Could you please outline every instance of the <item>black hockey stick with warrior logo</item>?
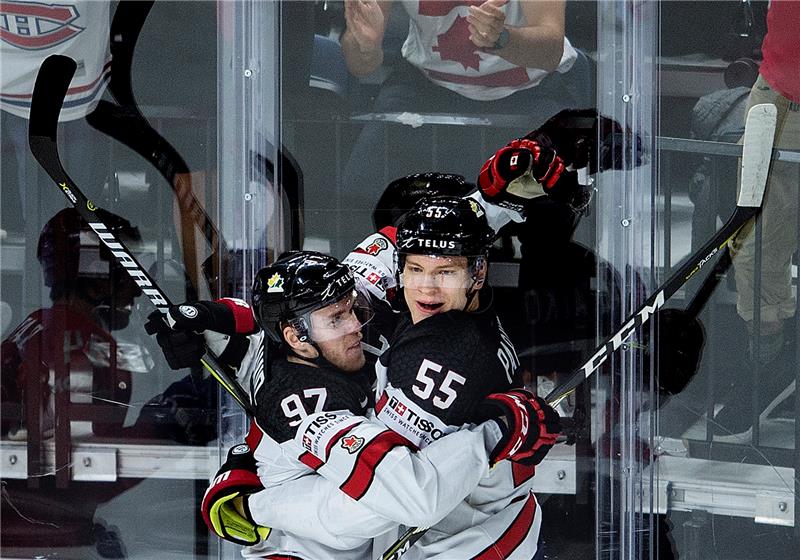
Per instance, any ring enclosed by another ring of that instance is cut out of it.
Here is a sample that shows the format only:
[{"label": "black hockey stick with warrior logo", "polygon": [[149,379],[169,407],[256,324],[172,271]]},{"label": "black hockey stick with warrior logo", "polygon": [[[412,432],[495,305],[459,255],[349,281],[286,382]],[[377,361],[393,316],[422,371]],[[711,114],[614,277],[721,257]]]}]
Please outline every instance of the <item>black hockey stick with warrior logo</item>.
[{"label": "black hockey stick with warrior logo", "polygon": [[[171,304],[168,298],[120,239],[117,239],[96,214],[97,207],[85,196],[65,171],[59,157],[57,142],[58,117],[66,94],[77,65],[71,58],[54,54],[44,61],[39,71],[34,87],[29,125],[29,144],[35,158],[97,235],[156,308],[166,314]],[[248,414],[254,415],[251,400],[235,379],[217,360],[210,352],[206,351],[201,361],[204,368],[226,389]]]},{"label": "black hockey stick with warrior logo", "polygon": [[[747,115],[741,169],[741,185],[736,208],[728,222],[701,248],[685,260],[684,264],[667,280],[626,320],[621,328],[597,347],[591,358],[544,398],[554,407],[594,372],[639,327],[648,321],[652,315],[714,256],[722,250],[748,220],[757,215],[761,208],[772,151],[776,122],[776,107],[770,103],[753,106]],[[409,529],[381,556],[380,560],[397,560],[427,531],[428,527],[415,527]]]}]

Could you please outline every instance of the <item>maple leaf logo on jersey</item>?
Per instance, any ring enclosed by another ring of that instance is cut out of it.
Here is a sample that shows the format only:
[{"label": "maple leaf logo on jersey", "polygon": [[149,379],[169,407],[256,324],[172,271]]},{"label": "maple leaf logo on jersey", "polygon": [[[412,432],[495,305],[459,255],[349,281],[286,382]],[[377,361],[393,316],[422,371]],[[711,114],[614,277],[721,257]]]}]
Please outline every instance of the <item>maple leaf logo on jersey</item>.
[{"label": "maple leaf logo on jersey", "polygon": [[364,444],[365,440],[361,437],[350,435],[352,436],[347,436],[342,439],[341,446],[351,454],[356,453]]},{"label": "maple leaf logo on jersey", "polygon": [[0,39],[18,48],[26,50],[39,50],[49,48],[69,40],[83,31],[83,27],[72,24],[80,15],[75,6],[63,4],[43,4],[27,2],[12,2],[0,3]]},{"label": "maple leaf logo on jersey", "polygon": [[388,242],[382,238],[378,238],[368,246],[365,248],[365,252],[370,255],[374,256],[378,254],[383,250],[388,249]]},{"label": "maple leaf logo on jersey", "polygon": [[439,53],[441,60],[448,60],[460,63],[465,69],[472,68],[478,71],[481,59],[477,53],[477,48],[473,42],[468,38],[470,34],[466,17],[458,16],[451,27],[445,33],[438,35],[437,40],[438,45],[433,47],[432,50]]}]

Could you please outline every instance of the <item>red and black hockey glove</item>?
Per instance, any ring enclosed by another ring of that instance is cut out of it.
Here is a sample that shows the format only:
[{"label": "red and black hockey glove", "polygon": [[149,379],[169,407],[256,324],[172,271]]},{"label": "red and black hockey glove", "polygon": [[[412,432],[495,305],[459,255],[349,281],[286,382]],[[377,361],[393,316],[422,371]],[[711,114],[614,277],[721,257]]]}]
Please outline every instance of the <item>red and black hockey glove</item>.
[{"label": "red and black hockey glove", "polygon": [[482,167],[478,179],[478,185],[485,200],[500,204],[504,202],[514,205],[521,205],[532,198],[544,194],[566,201],[571,200],[573,188],[570,179],[564,176],[566,171],[564,162],[554,150],[535,141],[526,139],[516,139],[496,152]]},{"label": "red and black hockey glove", "polygon": [[[232,337],[254,333],[257,329],[251,307],[243,301],[231,298],[225,298],[215,301],[200,301],[171,306],[166,314],[156,311],[150,314],[144,328],[148,334],[155,335],[170,368],[177,370],[196,365],[206,352],[206,342],[201,333],[211,331]],[[241,361],[243,344],[225,344],[225,357],[221,352],[219,358],[222,363],[237,366]]]},{"label": "red and black hockey glove", "polygon": [[226,461],[221,467],[204,495],[201,507],[201,513],[206,524],[213,533],[226,540],[242,545],[254,545],[268,538],[271,528],[257,525],[253,519],[248,507],[247,496],[264,489],[258,476],[254,457],[247,444],[239,444],[229,449]]},{"label": "red and black hockey glove", "polygon": [[560,416],[543,399],[524,389],[517,389],[504,393],[495,393],[488,396],[482,403],[481,409],[483,418],[495,418],[502,430],[503,436],[490,455],[490,464],[493,465],[499,461],[505,459],[525,465],[536,465],[540,463],[555,443],[561,429]]}]

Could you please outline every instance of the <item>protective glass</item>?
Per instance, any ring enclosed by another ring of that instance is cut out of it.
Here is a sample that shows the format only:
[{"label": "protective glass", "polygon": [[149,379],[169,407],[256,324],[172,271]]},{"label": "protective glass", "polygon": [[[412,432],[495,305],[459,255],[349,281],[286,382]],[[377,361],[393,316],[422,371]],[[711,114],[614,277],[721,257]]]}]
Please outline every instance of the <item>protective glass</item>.
[{"label": "protective glass", "polygon": [[424,260],[406,258],[400,277],[402,287],[413,289],[418,288],[461,289],[468,289],[474,284],[474,279],[465,257],[452,257],[432,255],[425,255]]},{"label": "protective glass", "polygon": [[363,325],[369,322],[374,315],[374,311],[367,297],[354,289],[351,294],[332,304],[303,316],[303,320],[308,327],[308,333],[311,339],[316,342],[322,342],[342,337],[360,331]]}]

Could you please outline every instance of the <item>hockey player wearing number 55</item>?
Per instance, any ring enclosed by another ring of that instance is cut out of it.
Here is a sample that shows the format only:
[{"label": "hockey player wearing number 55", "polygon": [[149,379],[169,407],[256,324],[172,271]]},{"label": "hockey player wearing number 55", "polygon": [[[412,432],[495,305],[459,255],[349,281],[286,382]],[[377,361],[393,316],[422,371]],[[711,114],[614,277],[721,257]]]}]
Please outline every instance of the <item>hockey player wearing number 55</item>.
[{"label": "hockey player wearing number 55", "polygon": [[[273,531],[257,524],[249,494],[264,487],[272,488],[291,480],[298,484],[286,508],[297,512],[315,499],[317,477],[311,476],[319,461],[294,441],[297,427],[309,414],[321,412],[325,415],[317,425],[320,433],[340,432],[357,422],[370,432],[386,456],[386,461],[402,473],[413,472],[417,478],[405,481],[390,470],[380,472],[373,483],[374,491],[363,504],[376,509],[393,504],[382,519],[365,509],[374,519],[379,532],[396,527],[398,523],[423,523],[447,513],[472,489],[494,460],[524,458],[539,438],[523,434],[533,410],[524,395],[497,395],[498,403],[518,403],[521,413],[501,404],[492,409],[491,416],[508,418],[459,431],[416,454],[403,439],[381,424],[363,417],[372,406],[369,384],[362,375],[365,360],[359,344],[361,325],[370,319],[369,307],[361,303],[351,271],[330,256],[298,251],[259,271],[254,286],[253,308],[262,332],[249,338],[241,370],[255,372],[240,376],[255,397],[256,417],[246,445],[235,446],[205,495],[202,510],[207,524],[219,536],[246,546],[245,556],[263,558],[370,558],[372,541],[360,534],[352,537],[309,531],[308,523],[294,527],[299,533]],[[227,339],[219,360],[230,363],[241,335],[252,329],[252,313],[244,302],[229,299],[178,306],[170,311],[171,330],[162,325],[158,340],[174,368],[192,359],[191,330],[214,329],[236,334]],[[266,377],[256,368],[261,362],[259,338],[264,332],[282,354],[272,360]],[[365,441],[362,436],[346,437],[343,433],[340,445],[354,453]],[[393,500],[386,490],[405,482],[404,493]],[[211,341],[219,336],[206,332]],[[340,496],[364,509],[344,495]]]}]

